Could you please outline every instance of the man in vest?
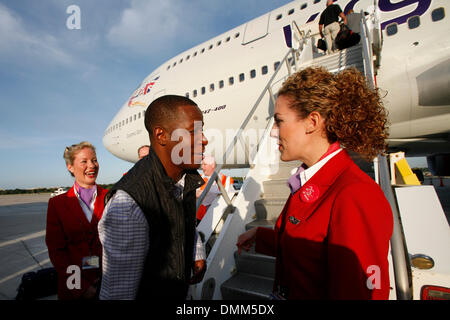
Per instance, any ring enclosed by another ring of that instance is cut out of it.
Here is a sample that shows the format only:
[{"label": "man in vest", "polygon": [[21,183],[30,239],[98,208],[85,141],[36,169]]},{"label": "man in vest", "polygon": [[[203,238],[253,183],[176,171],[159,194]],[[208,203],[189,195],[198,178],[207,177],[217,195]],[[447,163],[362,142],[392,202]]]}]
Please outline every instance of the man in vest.
[{"label": "man in vest", "polygon": [[206,270],[205,254],[202,242],[196,231],[196,189],[204,183],[197,170],[200,165],[205,147],[208,142],[203,133],[203,114],[196,104],[190,99],[180,96],[169,95],[158,98],[148,106],[145,116],[145,125],[150,137],[151,145],[149,155],[139,161],[116,183],[105,197],[106,207],[98,227],[103,249],[103,272],[100,299],[186,299],[189,284],[200,283]]},{"label": "man in vest", "polygon": [[[197,190],[197,198],[199,197],[205,188],[211,176],[214,172],[216,168],[216,163],[214,157],[206,155],[202,161],[201,168],[203,172],[202,177],[206,183]],[[216,182],[214,182],[209,191],[204,198],[200,207],[197,213],[197,222],[199,223],[202,219],[206,212],[209,207],[216,198],[221,193],[218,187]],[[233,185],[234,179],[223,174],[219,174],[219,178],[224,188],[229,194],[235,192]]]}]

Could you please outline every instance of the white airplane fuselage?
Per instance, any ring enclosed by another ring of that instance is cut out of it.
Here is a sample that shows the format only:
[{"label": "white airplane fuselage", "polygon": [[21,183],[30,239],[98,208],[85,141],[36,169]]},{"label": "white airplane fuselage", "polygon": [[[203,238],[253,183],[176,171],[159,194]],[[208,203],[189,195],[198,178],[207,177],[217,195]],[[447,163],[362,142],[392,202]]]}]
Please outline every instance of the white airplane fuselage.
[{"label": "white airplane fuselage", "polygon": [[[126,161],[134,162],[138,161],[137,148],[150,142],[144,123],[144,114],[147,107],[154,99],[167,94],[187,96],[199,105],[204,114],[205,135],[212,143],[205,149],[208,154],[214,146],[223,145],[222,150],[214,150],[217,156],[226,148],[271,77],[275,70],[276,65],[288,52],[282,28],[295,21],[302,30],[311,30],[311,34],[317,34],[320,14],[325,8],[326,0],[298,0],[283,6],[194,47],[168,60],[147,76],[124,104],[106,129],[103,141],[106,148],[114,155]],[[402,1],[378,0],[383,40],[380,64],[376,78],[377,85],[385,95],[383,101],[389,112],[390,128],[390,146],[401,146],[405,143],[424,142],[431,139],[444,139],[444,147],[450,135],[450,91],[449,87],[450,63],[450,24],[447,15],[450,6],[448,0],[408,0]],[[336,2],[345,12],[352,8],[355,12],[368,11],[374,0],[340,0]],[[265,129],[272,109],[268,106],[255,113],[250,126],[258,130]],[[430,152],[409,148],[411,152],[424,155]],[[397,33],[387,35],[387,29],[396,27]],[[442,10],[445,17],[439,19]],[[414,27],[418,19],[420,25]]]}]

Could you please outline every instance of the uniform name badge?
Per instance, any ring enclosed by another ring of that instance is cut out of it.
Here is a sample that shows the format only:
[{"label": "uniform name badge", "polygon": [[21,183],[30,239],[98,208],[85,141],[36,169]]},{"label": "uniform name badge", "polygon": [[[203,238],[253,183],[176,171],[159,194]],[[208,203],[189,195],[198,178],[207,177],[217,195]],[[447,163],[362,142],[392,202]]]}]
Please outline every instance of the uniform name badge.
[{"label": "uniform name badge", "polygon": [[99,264],[100,260],[98,256],[87,256],[82,259],[82,268],[83,270],[99,268]]}]

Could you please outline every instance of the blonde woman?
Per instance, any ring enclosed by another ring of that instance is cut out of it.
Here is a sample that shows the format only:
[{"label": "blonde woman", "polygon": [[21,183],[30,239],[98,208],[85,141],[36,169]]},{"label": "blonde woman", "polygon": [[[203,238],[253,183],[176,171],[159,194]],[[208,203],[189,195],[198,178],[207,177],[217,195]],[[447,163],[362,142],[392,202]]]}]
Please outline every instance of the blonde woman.
[{"label": "blonde woman", "polygon": [[[58,299],[62,300],[85,299],[95,299],[97,295],[97,290],[100,284],[102,247],[98,237],[97,224],[101,218],[104,207],[104,197],[108,191],[96,185],[96,179],[99,171],[99,167],[94,146],[88,142],[82,142],[66,148],[64,152],[64,157],[68,171],[75,179],[73,187],[66,193],[54,197],[49,200],[47,215],[46,242],[50,259],[58,274]],[[80,275],[78,280],[76,274]]]}]

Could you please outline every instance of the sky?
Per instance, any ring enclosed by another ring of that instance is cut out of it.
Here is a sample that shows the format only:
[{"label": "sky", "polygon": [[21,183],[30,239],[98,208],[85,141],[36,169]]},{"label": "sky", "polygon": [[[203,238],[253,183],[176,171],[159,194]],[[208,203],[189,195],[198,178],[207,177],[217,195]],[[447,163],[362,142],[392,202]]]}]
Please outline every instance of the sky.
[{"label": "sky", "polygon": [[[288,0],[116,0],[0,0],[0,189],[71,186],[73,181],[66,168],[63,156],[64,147],[87,140],[96,147],[100,170],[97,183],[107,184],[116,182],[133,164],[119,159],[110,154],[102,144],[104,130],[123,104],[142,80],[162,63],[181,52],[289,2]],[[71,5],[79,7],[79,20],[76,12]]]},{"label": "sky", "polygon": [[[97,183],[107,184],[116,182],[132,165],[111,155],[102,144],[104,130],[123,104],[143,79],[162,63],[181,52],[278,7],[287,4],[289,0],[39,0],[0,0],[0,189],[72,186],[73,180],[66,168],[63,156],[64,147],[87,140],[96,147],[100,170]],[[423,159],[418,159],[417,164],[424,164]],[[73,11],[74,4],[80,11]]]}]

